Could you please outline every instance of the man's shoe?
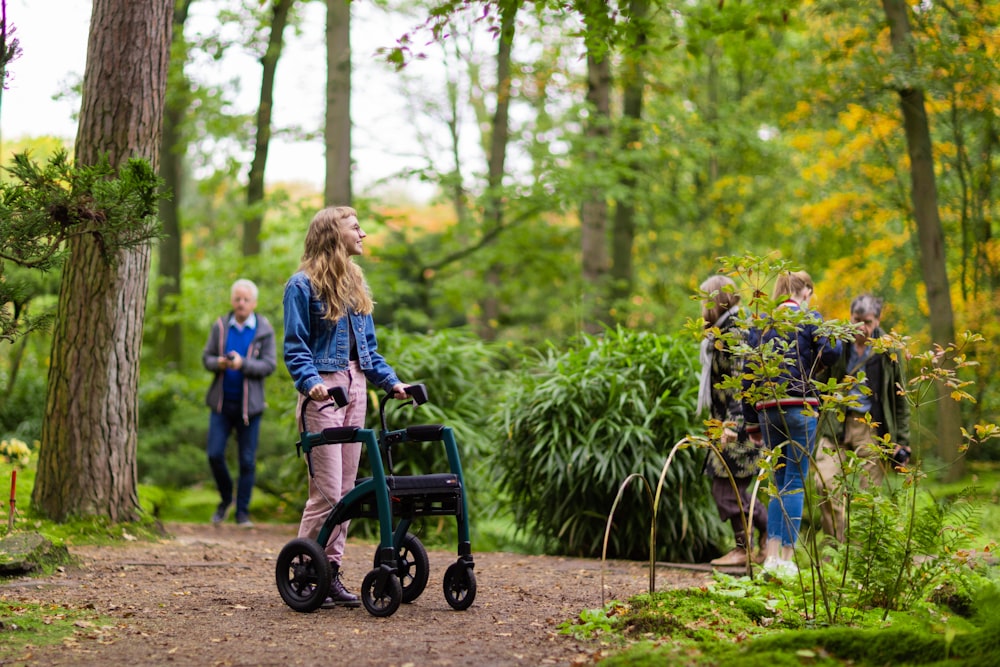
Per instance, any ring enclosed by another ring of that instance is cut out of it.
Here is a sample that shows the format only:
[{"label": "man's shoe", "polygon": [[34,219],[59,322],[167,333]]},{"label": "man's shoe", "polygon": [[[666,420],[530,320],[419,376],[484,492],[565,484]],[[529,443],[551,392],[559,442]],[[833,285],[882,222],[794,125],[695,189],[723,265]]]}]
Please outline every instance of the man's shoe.
[{"label": "man's shoe", "polygon": [[737,547],[727,554],[709,562],[712,566],[725,567],[731,567],[746,566],[747,562],[747,552],[742,547]]},{"label": "man's shoe", "polygon": [[237,526],[244,528],[252,528],[254,525],[247,513],[237,513],[236,520]]},{"label": "man's shoe", "polygon": [[217,508],[211,519],[213,524],[218,525],[225,521],[229,512],[231,504],[229,503],[220,503]]},{"label": "man's shoe", "polygon": [[358,597],[346,589],[342,581],[340,575],[339,568],[335,566],[331,578],[331,584],[330,593],[322,605],[323,608],[332,608],[338,606],[351,607],[351,608],[360,606],[360,601]]}]

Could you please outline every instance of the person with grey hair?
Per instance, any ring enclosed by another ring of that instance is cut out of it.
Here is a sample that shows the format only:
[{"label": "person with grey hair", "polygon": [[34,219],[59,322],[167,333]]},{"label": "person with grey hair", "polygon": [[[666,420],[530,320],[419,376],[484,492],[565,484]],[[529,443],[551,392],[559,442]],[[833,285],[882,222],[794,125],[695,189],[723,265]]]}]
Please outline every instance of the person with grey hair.
[{"label": "person with grey hair", "polygon": [[247,529],[253,526],[248,510],[255,480],[256,457],[261,416],[264,410],[264,379],[274,371],[277,365],[275,332],[267,318],[254,312],[258,297],[258,288],[251,280],[239,279],[231,287],[231,311],[214,322],[203,352],[203,366],[213,374],[213,380],[207,393],[206,402],[211,411],[207,443],[207,457],[221,499],[212,517],[212,522],[217,525],[225,521],[233,502],[233,482],[225,457],[226,446],[230,436],[235,430],[237,440],[239,473],[236,491],[236,524]]},{"label": "person with grey hair", "polygon": [[[858,385],[850,391],[857,404],[846,409],[841,422],[835,413],[825,412],[820,421],[820,445],[817,450],[814,481],[820,501],[821,521],[824,532],[840,541],[845,539],[844,505],[843,494],[846,451],[853,451],[863,462],[857,483],[860,488],[880,485],[884,480],[887,468],[905,464],[910,457],[909,438],[910,407],[904,396],[899,396],[899,387],[905,387],[905,372],[900,362],[903,353],[875,352],[870,341],[884,336],[880,327],[883,305],[883,299],[864,293],[853,300],[851,306],[851,321],[859,327],[853,343],[845,346],[841,356],[831,369],[831,377],[840,383],[846,376],[856,377],[863,372],[866,392]],[[886,452],[881,444],[887,434],[892,448]]]}]

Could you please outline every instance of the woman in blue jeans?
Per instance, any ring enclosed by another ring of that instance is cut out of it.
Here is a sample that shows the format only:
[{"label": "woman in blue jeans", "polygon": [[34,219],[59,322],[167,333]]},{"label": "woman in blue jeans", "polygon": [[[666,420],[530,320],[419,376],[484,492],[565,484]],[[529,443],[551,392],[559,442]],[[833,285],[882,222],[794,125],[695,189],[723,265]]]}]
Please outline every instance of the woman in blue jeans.
[{"label": "woman in blue jeans", "polygon": [[747,343],[760,354],[754,358],[763,360],[768,354],[781,354],[780,370],[771,377],[755,377],[744,381],[744,389],[754,398],[744,401],[743,408],[748,437],[757,442],[763,441],[767,448],[778,451],[778,458],[774,462],[774,480],[779,495],[768,504],[768,537],[765,549],[764,571],[779,576],[792,576],[798,571],[793,557],[804,505],[804,482],[808,475],[809,460],[815,443],[819,398],[812,386],[812,379],[819,370],[832,366],[840,354],[840,343],[819,334],[820,313],[808,310],[808,299],[813,295],[813,282],[805,271],[780,274],[775,286],[774,297],[779,303],[778,308],[792,310],[789,315],[794,327],[767,326],[750,331]]}]

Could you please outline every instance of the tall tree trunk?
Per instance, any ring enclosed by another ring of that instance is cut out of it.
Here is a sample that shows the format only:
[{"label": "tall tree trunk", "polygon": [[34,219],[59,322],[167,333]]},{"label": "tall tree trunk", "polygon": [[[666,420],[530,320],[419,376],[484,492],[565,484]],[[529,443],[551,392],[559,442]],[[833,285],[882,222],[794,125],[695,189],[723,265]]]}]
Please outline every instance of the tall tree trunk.
[{"label": "tall tree trunk", "polygon": [[256,134],[254,155],[248,177],[247,196],[247,212],[243,232],[243,256],[257,256],[260,252],[260,235],[263,220],[264,178],[271,134],[271,121],[273,113],[273,93],[276,69],[283,47],[283,32],[287,24],[289,12],[294,0],[274,0],[271,28],[266,51],[261,59],[262,69],[262,83],[256,123]]},{"label": "tall tree trunk", "polygon": [[[36,480],[32,497],[34,509],[59,522],[71,516],[102,516],[114,521],[135,520],[139,514],[136,473],[137,399],[140,354],[151,250],[148,244],[106,256],[99,236],[73,236],[63,271],[57,320],[54,328],[44,421]],[[94,164],[105,154],[114,166],[134,157],[144,158],[157,168],[171,35],[173,0],[94,0],[75,154],[78,164]]]},{"label": "tall tree trunk", "polygon": [[[455,212],[457,222],[460,229],[467,229],[471,219],[470,208],[468,204],[468,194],[464,186],[464,180],[461,155],[459,99],[460,91],[459,83],[448,68],[445,85],[447,102],[447,114],[446,123],[448,131],[450,154],[453,165],[453,170],[448,176],[448,185],[446,189],[450,194]],[[471,71],[474,65],[470,63],[470,78],[477,80]],[[456,54],[461,61],[462,55],[456,46]]]},{"label": "tall tree trunk", "polygon": [[352,201],[351,156],[351,120],[350,116],[351,82],[350,7],[349,0],[327,0],[326,49],[327,59],[326,109],[324,134],[326,167],[324,198],[326,205],[350,205]]},{"label": "tall tree trunk", "polygon": [[[932,342],[944,347],[955,341],[954,317],[948,281],[943,233],[939,214],[931,138],[923,91],[918,88],[905,88],[898,90],[911,169],[911,196],[917,228],[921,259],[921,267],[930,313],[930,326]],[[951,464],[945,475],[948,482],[960,478],[964,469],[963,461],[959,456],[959,446],[961,442],[961,417],[959,404],[950,397],[950,391],[942,384],[938,385],[938,439],[937,452],[943,461]],[[883,0],[883,6],[890,28],[890,37],[894,53],[912,63],[915,59],[911,41],[911,31],[906,0]]]},{"label": "tall tree trunk", "polygon": [[612,234],[612,297],[615,302],[631,297],[634,282],[632,257],[635,235],[635,203],[638,195],[636,173],[639,168],[635,156],[640,138],[640,125],[642,118],[644,75],[642,60],[645,56],[647,0],[631,0],[629,7],[631,46],[627,51],[622,73],[623,91],[623,129],[620,150],[626,165],[619,180],[624,197],[616,202]]},{"label": "tall tree trunk", "polygon": [[[176,76],[169,81],[165,104],[160,154],[160,176],[171,196],[160,201],[159,211],[163,234],[158,247],[158,264],[157,305],[160,316],[168,321],[162,327],[158,347],[161,360],[180,368],[183,358],[183,328],[172,314],[176,309],[176,299],[181,295],[182,253],[179,211],[182,189],[186,143],[183,142],[181,127],[189,105],[189,82],[183,70],[186,59],[185,55],[175,59],[170,63],[176,70]],[[173,48],[183,53],[186,49],[183,42],[183,30],[192,0],[180,0],[175,6],[173,16]]]},{"label": "tall tree trunk", "polygon": [[[581,206],[581,245],[583,288],[582,303],[582,328],[585,332],[593,334],[601,331],[603,325],[611,321],[608,305],[607,281],[609,272],[608,233],[608,208],[605,188],[596,185],[589,187]],[[586,98],[589,114],[584,130],[587,149],[584,159],[587,164],[598,164],[602,156],[606,156],[611,122],[610,104],[612,80],[609,55],[605,53],[595,55],[593,48],[588,48],[587,61],[587,93]]]},{"label": "tall tree trunk", "polygon": [[[509,140],[509,115],[511,80],[511,57],[515,26],[515,19],[521,0],[506,0],[499,3],[501,16],[501,29],[498,39],[497,68],[497,105],[491,126],[490,145],[488,160],[488,184],[485,207],[484,231],[487,235],[496,233],[504,225],[504,203],[502,193],[507,144]],[[482,314],[480,333],[487,341],[495,337],[500,314],[497,292],[500,278],[500,268],[494,264],[487,268],[486,281],[491,288],[481,304]]]}]

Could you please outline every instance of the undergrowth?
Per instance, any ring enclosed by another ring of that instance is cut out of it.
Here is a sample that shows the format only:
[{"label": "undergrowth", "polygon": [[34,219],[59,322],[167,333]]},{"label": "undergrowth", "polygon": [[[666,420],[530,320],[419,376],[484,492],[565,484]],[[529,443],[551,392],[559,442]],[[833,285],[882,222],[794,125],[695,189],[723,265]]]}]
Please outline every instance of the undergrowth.
[{"label": "undergrowth", "polygon": [[987,665],[1000,664],[1000,576],[995,567],[970,569],[960,587],[964,592],[964,604],[951,608],[945,591],[956,589],[951,580],[939,587],[940,599],[921,600],[905,611],[894,611],[884,619],[884,609],[855,609],[850,624],[830,625],[802,611],[805,592],[797,587],[716,573],[713,583],[703,588],[665,591],[637,596],[625,602],[612,601],[602,609],[585,610],[576,621],[562,623],[560,632],[600,643],[606,652],[616,651],[599,662],[605,666],[684,665],[693,666],[726,665],[780,667],[787,665]]}]

